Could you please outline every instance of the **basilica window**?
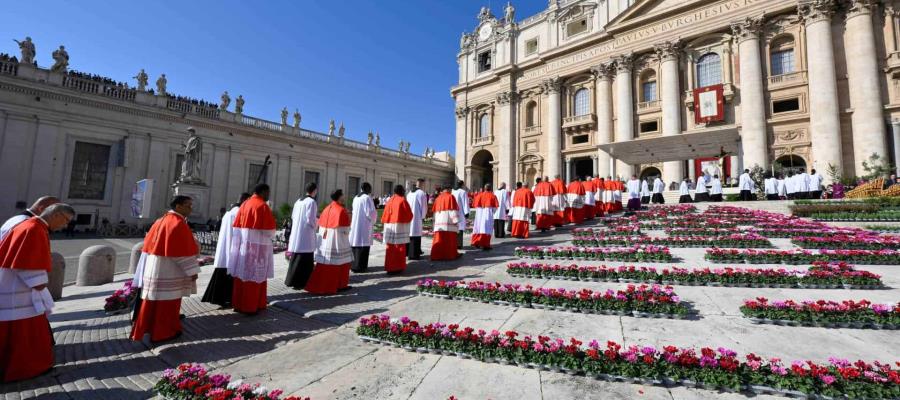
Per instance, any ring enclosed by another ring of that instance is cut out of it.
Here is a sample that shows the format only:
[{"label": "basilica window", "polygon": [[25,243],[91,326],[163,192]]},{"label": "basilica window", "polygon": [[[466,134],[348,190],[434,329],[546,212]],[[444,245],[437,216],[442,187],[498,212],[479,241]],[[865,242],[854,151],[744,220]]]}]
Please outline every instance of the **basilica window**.
[{"label": "basilica window", "polygon": [[479,73],[487,71],[491,69],[491,51],[485,51],[478,54],[477,58],[478,66],[478,71]]},{"label": "basilica window", "polygon": [[107,178],[107,173],[109,165],[111,146],[80,141],[75,143],[71,172],[68,197],[72,199],[99,200],[104,200]]},{"label": "basilica window", "polygon": [[479,137],[490,137],[490,122],[489,115],[485,113],[480,116],[479,121]]},{"label": "basilica window", "polygon": [[261,164],[255,164],[251,163],[249,167],[247,179],[247,191],[252,192],[255,186],[260,183],[268,183],[268,176],[267,172],[263,173],[265,167]]},{"label": "basilica window", "polygon": [[539,39],[535,38],[529,40],[525,42],[525,55],[530,55],[536,53],[538,50],[538,40]]},{"label": "basilica window", "polygon": [[318,186],[320,182],[319,181],[319,176],[320,176],[319,172],[313,171],[305,171],[304,174],[304,187],[310,183],[314,183]]},{"label": "basilica window", "polygon": [[722,83],[722,69],[720,56],[715,53],[708,53],[699,57],[696,65],[697,79],[697,87],[700,88],[715,85]]},{"label": "basilica window", "polygon": [[792,37],[786,36],[771,42],[770,49],[771,75],[773,76],[789,74],[795,71],[794,43]]},{"label": "basilica window", "polygon": [[578,20],[571,22],[566,25],[566,36],[570,37],[581,33],[586,32],[588,27],[586,17]]},{"label": "basilica window", "polygon": [[531,100],[526,106],[526,127],[531,127],[536,126],[538,121],[537,110],[537,103]]},{"label": "basilica window", "polygon": [[641,95],[640,93],[641,102],[650,102],[658,100],[657,93],[657,84],[656,73],[653,70],[647,71],[641,75]]},{"label": "basilica window", "polygon": [[590,113],[590,94],[588,89],[580,89],[575,92],[573,97],[574,107],[574,116],[579,116],[586,115]]},{"label": "basilica window", "polygon": [[348,176],[347,189],[345,193],[349,195],[355,195],[360,191],[361,187],[361,178],[353,176]]}]

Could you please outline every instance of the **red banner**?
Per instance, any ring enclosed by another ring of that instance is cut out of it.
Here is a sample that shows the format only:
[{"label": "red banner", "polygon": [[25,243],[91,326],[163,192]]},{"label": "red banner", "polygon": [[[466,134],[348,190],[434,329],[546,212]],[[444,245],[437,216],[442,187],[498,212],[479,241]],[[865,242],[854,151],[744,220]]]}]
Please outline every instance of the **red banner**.
[{"label": "red banner", "polygon": [[694,99],[694,112],[696,124],[702,124],[724,120],[724,86],[721,84],[695,89],[693,93]]}]

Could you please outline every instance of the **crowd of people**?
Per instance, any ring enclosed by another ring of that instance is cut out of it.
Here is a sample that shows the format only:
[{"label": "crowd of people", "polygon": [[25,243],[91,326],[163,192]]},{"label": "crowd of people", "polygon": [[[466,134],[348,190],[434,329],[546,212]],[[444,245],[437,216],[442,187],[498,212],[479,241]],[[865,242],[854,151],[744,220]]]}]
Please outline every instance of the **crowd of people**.
[{"label": "crowd of people", "polygon": [[219,104],[213,102],[202,100],[197,99],[184,96],[174,95],[170,95],[168,96],[177,101],[199,106],[207,108],[217,109],[219,108]]},{"label": "crowd of people", "polygon": [[106,77],[100,75],[80,72],[76,70],[70,69],[66,71],[66,75],[75,78],[87,80],[111,86],[115,86],[120,87],[125,89],[129,88],[128,83],[119,82],[113,79]]}]

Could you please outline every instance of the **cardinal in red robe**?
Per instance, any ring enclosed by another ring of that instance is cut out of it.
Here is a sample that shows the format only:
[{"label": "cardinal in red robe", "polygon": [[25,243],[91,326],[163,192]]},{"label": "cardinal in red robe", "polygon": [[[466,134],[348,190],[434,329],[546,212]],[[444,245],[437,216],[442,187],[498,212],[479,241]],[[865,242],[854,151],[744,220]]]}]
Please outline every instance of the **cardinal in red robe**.
[{"label": "cardinal in red robe", "polygon": [[593,219],[595,215],[594,206],[594,187],[590,177],[589,177],[584,180],[581,183],[584,189],[585,193],[583,197],[583,211],[585,220],[589,220]]},{"label": "cardinal in red robe", "polygon": [[581,182],[578,179],[571,181],[567,188],[567,207],[565,210],[565,221],[569,223],[578,224],[582,223],[584,219],[583,201],[585,194],[584,188]]},{"label": "cardinal in red robe", "polygon": [[604,186],[604,180],[598,177],[594,177],[592,183],[594,190],[594,197],[595,201],[594,208],[594,212],[596,217],[603,217],[605,209],[604,208],[603,198]]},{"label": "cardinal in red robe", "polygon": [[450,192],[449,187],[446,187],[435,200],[433,208],[434,222],[434,235],[432,243],[431,260],[435,261],[454,260],[459,257],[456,244],[456,237],[458,229],[458,205],[455,198]]},{"label": "cardinal in red robe", "polygon": [[52,368],[54,359],[52,334],[47,316],[53,308],[52,297],[46,287],[51,269],[51,259],[49,231],[64,228],[74,215],[74,210],[66,204],[58,203],[45,208],[40,216],[30,218],[12,228],[0,243],[0,290],[3,294],[0,303],[0,381],[7,382],[31,378],[39,375]]},{"label": "cardinal in red robe", "polygon": [[385,271],[390,274],[393,273],[402,273],[406,267],[406,247],[410,241],[409,237],[411,222],[413,218],[413,214],[408,202],[405,199],[404,189],[402,185],[396,185],[394,188],[394,194],[385,205],[381,220],[384,226],[383,235],[383,239],[386,246],[385,261]]},{"label": "cardinal in red robe", "polygon": [[154,223],[145,238],[140,270],[137,275],[141,282],[141,303],[132,326],[131,339],[140,342],[147,333],[151,342],[165,341],[180,336],[182,329],[180,318],[181,298],[196,293],[196,280],[200,270],[197,260],[199,249],[186,220],[192,209],[192,200],[185,196],[176,196],[170,205],[172,209]]},{"label": "cardinal in red robe", "polygon": [[343,205],[343,191],[339,189],[331,194],[331,202],[323,211],[319,218],[318,245],[315,254],[316,265],[304,289],[310,293],[326,295],[334,294],[341,290],[349,289],[349,283],[350,267],[353,260],[352,248],[350,244],[349,235],[351,220],[350,214]]},{"label": "cardinal in red robe", "polygon": [[565,211],[568,206],[567,204],[566,195],[567,191],[565,183],[561,180],[558,174],[555,179],[551,183],[555,193],[552,199],[552,203],[554,208],[554,212],[556,217],[554,220],[553,225],[558,227],[563,225],[565,222]]},{"label": "cardinal in red robe", "polygon": [[531,190],[524,186],[519,182],[516,190],[513,194],[512,201],[512,236],[518,238],[529,238],[529,223],[531,215],[532,209],[535,203],[535,197]]},{"label": "cardinal in red robe", "polygon": [[276,223],[272,212],[267,202],[270,191],[268,184],[258,184],[254,189],[254,194],[240,206],[233,227],[231,250],[228,257],[228,272],[234,279],[232,305],[235,311],[246,314],[255,314],[267,307],[267,279],[274,278],[274,253],[272,241],[275,235]]},{"label": "cardinal in red robe", "polygon": [[556,217],[553,202],[557,194],[550,182],[542,181],[541,178],[537,178],[534,190],[535,202],[533,210],[536,214],[536,227],[542,231],[546,231],[554,225]]},{"label": "cardinal in red robe", "polygon": [[475,211],[475,216],[473,224],[473,233],[471,239],[471,246],[489,251],[491,248],[491,237],[494,229],[493,220],[494,211],[499,207],[499,201],[491,189],[491,184],[486,184],[483,191],[477,194],[471,206]]}]

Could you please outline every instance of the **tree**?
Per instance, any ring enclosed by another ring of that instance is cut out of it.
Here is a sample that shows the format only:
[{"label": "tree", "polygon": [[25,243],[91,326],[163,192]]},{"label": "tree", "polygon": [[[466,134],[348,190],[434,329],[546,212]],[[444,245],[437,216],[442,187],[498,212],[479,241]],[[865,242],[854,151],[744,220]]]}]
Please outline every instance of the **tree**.
[{"label": "tree", "polygon": [[[768,172],[765,168],[761,167],[758,165],[754,164],[754,166],[750,168],[750,175],[751,179],[755,185],[756,188],[764,188],[764,181]],[[752,195],[757,198],[757,192],[754,192]]]},{"label": "tree", "polygon": [[886,159],[882,159],[881,156],[876,153],[872,153],[868,160],[862,162],[863,169],[866,174],[862,177],[867,180],[870,180],[888,176],[894,172],[894,166],[889,163]]}]

